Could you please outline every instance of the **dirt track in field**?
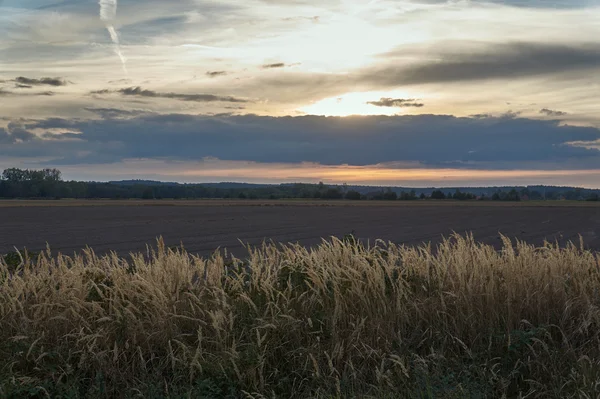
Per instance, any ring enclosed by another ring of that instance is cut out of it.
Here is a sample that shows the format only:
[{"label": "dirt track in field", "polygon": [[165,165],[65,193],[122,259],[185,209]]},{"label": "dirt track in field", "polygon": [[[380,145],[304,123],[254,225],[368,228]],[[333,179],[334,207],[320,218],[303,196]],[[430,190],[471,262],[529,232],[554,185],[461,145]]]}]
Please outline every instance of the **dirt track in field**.
[{"label": "dirt track in field", "polygon": [[342,236],[354,230],[358,238],[374,240],[378,238],[398,243],[417,244],[424,242],[439,242],[443,235],[471,231],[477,240],[497,246],[502,244],[498,232],[539,245],[546,239],[564,244],[570,240],[578,242],[581,233],[588,248],[600,250],[600,206],[582,206],[578,204],[560,204],[550,206],[490,203],[484,205],[457,203],[375,203],[368,205],[349,206],[345,203],[332,204],[288,203],[253,204],[245,202],[222,202],[188,203],[184,206],[174,206],[169,203],[148,202],[140,206],[115,202],[103,202],[94,207],[92,203],[48,206],[43,203],[23,204],[17,202],[0,204],[0,254],[25,247],[33,251],[43,249],[47,242],[53,250],[70,255],[88,245],[100,253],[114,250],[124,255],[131,251],[144,251],[147,244],[154,245],[156,237],[163,236],[168,246],[182,244],[191,252],[207,255],[219,247],[226,247],[238,255],[244,255],[239,240],[253,245],[261,243],[265,239],[280,242],[299,242],[305,245],[315,245],[321,241],[321,237]]}]

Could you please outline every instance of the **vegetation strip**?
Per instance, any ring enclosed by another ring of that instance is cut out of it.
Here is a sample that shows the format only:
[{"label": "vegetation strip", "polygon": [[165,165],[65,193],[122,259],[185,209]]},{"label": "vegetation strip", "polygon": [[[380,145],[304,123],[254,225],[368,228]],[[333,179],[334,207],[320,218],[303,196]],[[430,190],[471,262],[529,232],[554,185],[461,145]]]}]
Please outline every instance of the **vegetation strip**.
[{"label": "vegetation strip", "polygon": [[49,252],[8,265],[4,257],[0,267],[0,397],[161,397],[248,398],[253,397],[320,398],[343,397],[597,397],[600,384],[600,268],[598,255],[573,244],[564,249],[547,244],[543,249],[505,239],[502,252],[475,242],[472,237],[453,236],[434,250],[428,246],[406,247],[380,242],[368,248],[349,235],[340,240],[325,241],[317,248],[267,245],[252,249],[245,261],[220,252],[208,258],[197,257],[180,248],[168,248],[161,242],[148,254],[135,254],[127,260],[111,255],[100,257],[89,250],[79,257],[49,256]]}]

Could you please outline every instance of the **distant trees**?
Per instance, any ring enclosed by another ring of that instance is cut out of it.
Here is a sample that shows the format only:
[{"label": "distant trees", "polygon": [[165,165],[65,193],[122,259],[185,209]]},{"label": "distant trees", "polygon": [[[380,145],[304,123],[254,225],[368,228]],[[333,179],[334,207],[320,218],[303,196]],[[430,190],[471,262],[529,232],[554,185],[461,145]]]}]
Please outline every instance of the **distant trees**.
[{"label": "distant trees", "polygon": [[520,201],[521,199],[520,195],[519,194],[516,189],[512,189],[508,192],[504,192],[499,190],[492,195],[492,200],[497,201]]},{"label": "distant trees", "polygon": [[2,175],[2,179],[10,183],[17,183],[29,181],[42,182],[42,181],[49,182],[57,182],[62,180],[61,176],[61,172],[57,169],[52,169],[32,170],[26,169],[24,170],[16,168],[10,168],[3,171]]},{"label": "distant trees", "polygon": [[46,169],[36,170],[9,168],[0,173],[0,198],[57,198],[156,199],[228,198],[243,199],[275,199],[298,198],[329,200],[345,199],[355,201],[361,200],[402,201],[424,199],[442,200],[446,199],[459,200],[493,200],[497,201],[546,200],[583,200],[598,201],[600,197],[600,190],[596,190],[562,187],[539,186],[498,188],[495,192],[490,192],[486,195],[479,190],[479,197],[472,192],[457,190],[453,193],[445,193],[439,189],[432,190],[428,196],[428,190],[420,190],[400,191],[396,188],[388,188],[369,191],[367,187],[341,185],[309,184],[302,183],[258,186],[232,183],[214,184],[184,184],[143,181],[128,181],[107,183],[95,182],[63,181],[61,172],[57,169]]},{"label": "distant trees", "polygon": [[445,199],[446,197],[446,195],[442,192],[444,191],[438,190],[434,190],[431,195],[431,199],[439,199],[437,200]]},{"label": "distant trees", "polygon": [[397,200],[398,198],[398,197],[397,193],[388,188],[383,194],[382,197],[383,200],[387,200],[388,201],[392,200]]},{"label": "distant trees", "polygon": [[456,200],[471,200],[476,199],[476,196],[474,194],[468,193],[464,193],[457,189],[452,198]]},{"label": "distant trees", "polygon": [[60,171],[56,169],[31,170],[27,169],[10,168],[3,171],[0,180],[0,197],[58,197],[62,194],[68,192],[62,188],[61,185],[62,180]]},{"label": "distant trees", "polygon": [[416,200],[417,198],[417,196],[415,190],[411,190],[411,191],[407,193],[403,191],[400,194],[399,199],[402,200]]},{"label": "distant trees", "polygon": [[358,191],[352,190],[351,190],[346,193],[345,198],[348,200],[361,200],[361,195]]},{"label": "distant trees", "polygon": [[515,190],[517,189],[511,189],[507,194],[504,199],[506,201],[520,201],[521,199],[519,193]]},{"label": "distant trees", "polygon": [[339,189],[335,188],[329,188],[325,190],[324,194],[322,194],[320,198],[323,199],[340,199],[344,198],[342,193]]}]

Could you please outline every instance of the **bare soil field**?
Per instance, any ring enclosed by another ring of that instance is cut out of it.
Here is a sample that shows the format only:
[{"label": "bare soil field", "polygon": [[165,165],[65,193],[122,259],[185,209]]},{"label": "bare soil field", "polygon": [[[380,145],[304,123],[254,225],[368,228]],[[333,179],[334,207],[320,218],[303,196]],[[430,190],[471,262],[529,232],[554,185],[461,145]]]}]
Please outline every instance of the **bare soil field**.
[{"label": "bare soil field", "polygon": [[581,234],[588,249],[600,250],[600,205],[593,203],[552,202],[536,203],[460,202],[393,202],[239,201],[200,200],[195,201],[0,201],[0,253],[10,252],[16,247],[35,251],[44,249],[47,242],[54,251],[70,254],[88,246],[100,253],[113,250],[124,255],[132,251],[144,251],[147,244],[155,245],[157,237],[162,236],[168,246],[182,243],[189,252],[207,255],[220,247],[232,250],[237,256],[244,253],[241,242],[256,245],[265,240],[280,242],[299,242],[304,245],[313,245],[330,236],[340,237],[353,231],[362,240],[382,239],[412,245],[428,242],[436,243],[453,232],[461,233],[473,232],[476,240],[499,247],[501,243],[499,233],[538,245],[543,244],[544,240],[557,241],[562,245],[570,241],[578,242]]}]

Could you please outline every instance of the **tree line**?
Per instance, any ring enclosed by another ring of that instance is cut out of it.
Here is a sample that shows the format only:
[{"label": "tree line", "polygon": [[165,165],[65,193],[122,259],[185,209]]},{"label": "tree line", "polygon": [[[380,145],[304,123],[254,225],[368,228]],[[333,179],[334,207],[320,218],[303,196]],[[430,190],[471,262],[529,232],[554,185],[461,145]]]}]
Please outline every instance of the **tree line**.
[{"label": "tree line", "polygon": [[159,184],[142,181],[104,183],[100,182],[65,181],[59,169],[26,170],[15,168],[11,168],[3,171],[0,177],[0,198],[32,198],[55,199],[65,198],[86,199],[198,199],[202,198],[247,199],[293,199],[358,200],[405,201],[428,200],[480,200],[511,201],[548,199],[599,200],[598,194],[575,189],[562,192],[555,190],[548,194],[526,188],[519,190],[498,190],[489,196],[463,192],[457,189],[453,192],[445,192],[439,189],[428,194],[414,190],[396,192],[390,188],[384,189],[369,188],[359,191],[345,186],[333,186],[322,184],[288,184],[261,186],[222,187],[204,184]]}]

